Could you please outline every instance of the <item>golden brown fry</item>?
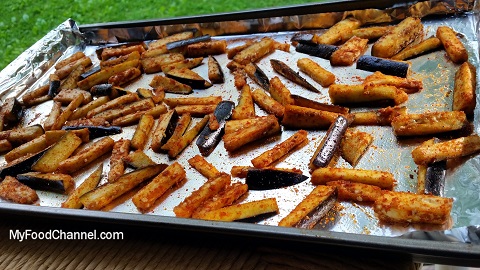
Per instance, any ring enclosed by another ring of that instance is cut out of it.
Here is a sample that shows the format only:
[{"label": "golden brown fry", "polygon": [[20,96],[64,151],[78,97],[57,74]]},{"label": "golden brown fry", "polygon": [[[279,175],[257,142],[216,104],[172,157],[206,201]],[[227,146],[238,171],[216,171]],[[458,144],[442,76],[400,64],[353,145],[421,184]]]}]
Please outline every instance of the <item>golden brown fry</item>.
[{"label": "golden brown fry", "polygon": [[59,167],[60,163],[69,157],[82,142],[80,138],[71,132],[67,132],[53,147],[48,150],[43,155],[36,163],[32,165],[31,170],[45,173],[54,172]]},{"label": "golden brown fry", "polygon": [[12,150],[13,146],[12,145],[8,140],[4,139],[2,140],[0,140],[0,153],[4,153],[9,151]]},{"label": "golden brown fry", "polygon": [[6,176],[4,180],[0,184],[0,198],[17,203],[24,204],[33,204],[39,200],[38,196],[35,190],[21,183],[15,178],[11,176]]},{"label": "golden brown fry", "polygon": [[138,151],[131,152],[128,156],[123,158],[124,162],[128,164],[128,165],[137,169],[144,168],[150,166],[157,165],[152,159],[141,150],[136,150]]},{"label": "golden brown fry", "polygon": [[183,114],[178,121],[174,131],[172,135],[168,141],[160,148],[163,150],[168,151],[173,144],[175,142],[184,134],[188,127],[191,121],[191,115],[187,113],[188,114]]},{"label": "golden brown fry", "polygon": [[261,89],[257,89],[252,92],[252,97],[254,101],[259,107],[263,109],[270,114],[274,115],[278,118],[282,118],[285,110],[282,104],[281,104],[265,93],[265,91]]},{"label": "golden brown fry", "polygon": [[82,105],[84,105],[92,101],[93,100],[92,96],[90,92],[78,89],[62,89],[53,99],[54,101],[59,102],[64,105],[67,105],[72,101],[79,95],[83,95],[84,99],[83,100]]},{"label": "golden brown fry", "polygon": [[86,114],[86,118],[91,118],[96,115],[104,111],[115,108],[118,108],[125,104],[140,100],[139,96],[135,93],[128,93],[128,94],[121,96],[107,102],[102,104],[99,106],[92,109]]},{"label": "golden brown fry", "polygon": [[285,105],[285,111],[284,116],[282,120],[282,125],[290,128],[301,129],[325,129],[329,127],[335,120],[339,114],[331,112],[302,107],[294,105]]},{"label": "golden brown fry", "polygon": [[99,84],[107,82],[109,78],[115,74],[126,70],[133,67],[138,67],[140,63],[138,59],[134,59],[136,60],[127,61],[117,65],[103,68],[102,70],[98,72],[93,74],[86,78],[78,82],[78,87],[83,90],[88,90],[93,86]]},{"label": "golden brown fry", "polygon": [[236,88],[237,89],[239,90],[243,88],[247,83],[247,76],[244,69],[237,69],[232,72],[234,77],[234,84]]},{"label": "golden brown fry", "polygon": [[273,212],[278,213],[279,209],[275,198],[267,198],[269,199],[264,199],[225,207],[215,210],[210,211],[205,213],[201,218],[206,220],[227,221],[231,221],[249,218],[264,214]]},{"label": "golden brown fry", "polygon": [[223,100],[221,96],[209,96],[207,97],[184,97],[186,98],[179,97],[165,98],[164,101],[168,106],[172,108],[177,106],[186,105],[216,105]]},{"label": "golden brown fry", "polygon": [[66,89],[72,89],[76,88],[81,74],[83,74],[85,71],[85,67],[81,65],[80,65],[74,69],[61,83],[60,88],[61,89],[65,90]]},{"label": "golden brown fry", "polygon": [[219,83],[223,83],[224,81],[224,75],[220,65],[216,59],[213,56],[209,55],[208,58],[208,77],[211,83],[214,84]]},{"label": "golden brown fry", "polygon": [[120,139],[114,143],[114,145],[112,149],[112,153],[110,159],[110,167],[107,178],[108,182],[112,182],[116,181],[119,177],[125,173],[125,163],[123,159],[127,157],[129,153],[130,149],[130,145],[131,141],[127,139]]},{"label": "golden brown fry", "polygon": [[169,166],[159,174],[150,182],[140,190],[132,197],[132,201],[140,212],[145,212],[150,208],[151,208],[155,201],[159,198],[170,188],[177,183],[181,181],[186,178],[186,173],[183,167],[179,163],[175,162]]},{"label": "golden brown fry", "polygon": [[333,52],[330,58],[330,62],[332,66],[349,66],[356,62],[360,56],[364,54],[368,46],[368,39],[362,39],[354,36],[340,46],[339,49]]},{"label": "golden brown fry", "polygon": [[52,130],[53,125],[54,127],[55,122],[58,117],[62,112],[62,104],[59,102],[54,102],[50,113],[45,120],[43,124],[44,131],[45,130]]},{"label": "golden brown fry", "polygon": [[251,160],[252,164],[257,168],[264,168],[269,166],[273,163],[286,155],[290,152],[296,147],[302,144],[307,138],[308,133],[304,130],[299,130],[294,134],[286,140],[274,146],[273,149],[266,151],[257,157]]},{"label": "golden brown fry", "polygon": [[140,52],[138,51],[134,51],[126,55],[119,56],[119,57],[103,61],[100,62],[100,67],[103,68],[104,68],[117,65],[122,63],[125,62],[133,60],[139,60],[140,58]]},{"label": "golden brown fry", "polygon": [[441,26],[437,28],[436,36],[442,43],[444,48],[447,53],[448,57],[455,63],[460,64],[468,60],[468,53],[465,47],[458,37],[454,30],[447,26]]},{"label": "golden brown fry", "polygon": [[468,116],[472,116],[474,112],[476,105],[476,69],[473,65],[468,62],[464,62],[460,67],[456,73],[455,76],[453,103],[452,110],[457,111],[463,111]]},{"label": "golden brown fry", "polygon": [[227,58],[229,59],[233,59],[233,57],[241,51],[245,49],[254,43],[254,41],[252,40],[246,40],[244,44],[242,45],[237,46],[229,49],[227,49]]},{"label": "golden brown fry", "polygon": [[118,73],[112,76],[108,79],[108,83],[113,85],[116,86],[122,86],[129,83],[137,78],[141,75],[141,70],[135,67],[133,67]]},{"label": "golden brown fry", "polygon": [[190,195],[183,200],[179,205],[175,206],[173,210],[176,216],[179,217],[189,218],[198,207],[205,201],[213,197],[227,186],[230,185],[231,179],[230,175],[223,173],[217,177],[203,184],[200,188],[195,191]]},{"label": "golden brown fry", "polygon": [[430,195],[421,195],[404,192],[384,192],[383,195],[376,200],[374,206],[374,210],[380,220],[389,223],[419,223],[442,224],[446,223],[449,219],[453,202],[453,198],[446,198]]},{"label": "golden brown fry", "polygon": [[211,40],[207,42],[201,42],[193,44],[188,45],[186,51],[186,57],[192,58],[201,57],[205,57],[209,55],[217,55],[222,54],[226,52],[227,44],[228,43],[224,40]]},{"label": "golden brown fry", "polygon": [[205,202],[198,208],[195,211],[192,215],[192,218],[197,218],[202,219],[205,214],[211,211],[219,209],[228,206],[232,204],[243,195],[248,192],[248,185],[240,183],[234,183],[227,187],[222,191],[209,200]]},{"label": "golden brown fry", "polygon": [[142,150],[145,146],[148,140],[150,132],[153,127],[154,123],[154,118],[150,115],[144,114],[141,118],[133,136],[131,142],[131,147],[134,149],[138,150]]},{"label": "golden brown fry", "polygon": [[51,130],[59,130],[69,118],[73,113],[73,111],[77,109],[82,103],[84,98],[83,95],[80,94],[73,100],[70,103],[60,115],[56,118]]},{"label": "golden brown fry", "polygon": [[348,128],[343,138],[340,146],[341,152],[342,157],[353,167],[355,167],[360,159],[366,151],[373,141],[373,136],[370,134],[365,132],[349,129]]},{"label": "golden brown fry", "polygon": [[155,165],[136,170],[130,173],[123,175],[116,181],[111,183],[107,183],[87,193],[80,197],[80,202],[84,205],[84,209],[99,210],[111,202],[125,193],[129,191],[141,183],[155,176],[162,171],[165,167],[165,165],[159,165]]},{"label": "golden brown fry", "polygon": [[249,143],[264,137],[267,135],[269,130],[273,129],[276,124],[278,124],[278,121],[275,116],[271,115],[267,117],[266,116],[265,120],[257,124],[244,128],[240,130],[229,133],[225,133],[223,137],[225,149],[229,152],[232,152],[238,149],[242,146]]},{"label": "golden brown fry", "polygon": [[77,67],[81,66],[86,67],[90,66],[92,63],[91,59],[88,57],[84,57],[67,64],[54,72],[55,75],[61,80],[65,78],[74,71]]},{"label": "golden brown fry", "polygon": [[55,69],[57,70],[60,69],[70,63],[74,62],[79,59],[86,57],[86,55],[82,52],[77,52],[72,55],[60,61],[55,65]]},{"label": "golden brown fry", "polygon": [[130,114],[117,118],[112,121],[112,125],[119,126],[127,126],[132,125],[138,123],[138,122],[142,116],[143,115],[150,115],[155,118],[157,118],[162,114],[166,113],[167,111],[167,107],[163,104],[154,107],[150,109],[142,111],[140,111]]},{"label": "golden brown fry", "polygon": [[168,43],[181,40],[190,39],[194,37],[194,32],[192,31],[183,31],[185,32],[176,33],[162,38],[154,41],[148,44],[149,49],[151,49],[160,47],[164,46]]},{"label": "golden brown fry", "polygon": [[398,105],[408,100],[408,95],[403,91],[394,86],[384,85],[372,85],[374,86],[366,85],[348,85],[334,84],[329,87],[329,94],[332,104],[344,104],[365,103],[369,102],[373,104],[375,100],[376,101],[387,100],[392,100],[397,105]]},{"label": "golden brown fry", "polygon": [[58,171],[65,173],[71,173],[75,172],[84,167],[103,155],[107,153],[112,151],[115,141],[109,137],[105,137],[91,145],[88,149],[80,152],[80,153],[70,157],[65,160],[61,161],[58,167]]},{"label": "golden brown fry", "polygon": [[395,135],[400,136],[406,136],[427,135],[441,133],[462,129],[467,123],[466,114],[462,111],[444,111],[442,112],[430,112],[419,114],[401,114],[394,118],[391,123]]},{"label": "golden brown fry", "polygon": [[327,87],[334,83],[335,81],[335,75],[332,73],[321,67],[319,64],[308,58],[302,58],[297,61],[297,65],[300,70],[301,71],[305,73],[315,81],[321,85],[323,87]]},{"label": "golden brown fry", "polygon": [[255,117],[255,109],[252,96],[251,90],[249,85],[248,84],[243,87],[237,106],[234,109],[232,113],[231,119],[237,120],[240,119],[244,119],[251,118]]},{"label": "golden brown fry", "polygon": [[124,55],[127,55],[137,50],[140,54],[144,52],[145,50],[144,46],[141,44],[137,45],[135,45],[126,47],[108,48],[103,49],[102,53],[101,54],[101,60],[104,61],[112,57],[116,57]]},{"label": "golden brown fry", "polygon": [[253,63],[257,61],[266,55],[274,51],[275,49],[274,45],[275,43],[273,39],[266,37],[255,43],[254,43],[238,53],[233,57],[233,61],[234,61],[240,64],[245,65],[249,63]]},{"label": "golden brown fry", "polygon": [[96,99],[81,107],[77,108],[69,118],[68,120],[74,120],[82,118],[87,116],[88,112],[92,111],[93,110],[110,101],[110,98],[107,96],[101,96],[103,97],[99,97]]},{"label": "golden brown fry", "polygon": [[76,188],[69,196],[65,202],[63,202],[61,207],[66,208],[74,208],[78,209],[82,207],[82,204],[79,198],[83,195],[97,187],[102,177],[103,168],[103,164],[100,164],[98,168],[83,181],[81,185]]},{"label": "golden brown fry", "polygon": [[285,217],[279,222],[278,226],[289,227],[293,227],[302,221],[309,214],[316,209],[319,205],[330,197],[335,193],[335,187],[322,185],[316,187]]},{"label": "golden brown fry", "polygon": [[423,36],[423,24],[419,18],[408,17],[402,21],[392,30],[388,33],[383,36],[373,45],[371,55],[384,58],[390,58],[396,54],[419,37]]},{"label": "golden brown fry", "polygon": [[414,162],[418,165],[426,165],[435,162],[443,160],[465,156],[475,153],[480,151],[480,138],[477,134],[468,136],[433,144],[434,145],[421,145],[416,148],[412,151],[412,155]]},{"label": "golden brown fry", "polygon": [[[261,117],[251,118],[247,119],[237,120],[230,120],[226,122],[225,127],[225,134],[233,133],[234,132],[250,127],[250,126],[259,124],[261,122],[265,121],[267,118],[272,116],[263,116]],[[265,138],[276,134],[280,132],[281,128],[277,121],[274,126],[271,130],[267,131],[267,134],[265,134]]]},{"label": "golden brown fry", "polygon": [[150,84],[149,85],[154,88],[156,88],[156,92],[159,91],[163,91],[169,93],[188,94],[192,93],[193,89],[189,86],[185,84],[179,82],[173,79],[165,77],[166,76],[155,75]]},{"label": "golden brown fry", "polygon": [[161,148],[165,142],[169,134],[172,133],[174,128],[172,123],[173,123],[176,118],[178,118],[178,116],[174,110],[172,110],[159,117],[157,125],[152,135],[151,147],[154,152],[161,152]]},{"label": "golden brown fry", "polygon": [[179,138],[175,141],[173,143],[169,149],[168,154],[170,158],[174,158],[184,150],[196,137],[203,129],[208,122],[210,116],[206,115],[202,120],[197,123],[194,127],[187,131]]},{"label": "golden brown fry", "polygon": [[193,168],[208,179],[212,179],[217,177],[222,173],[219,171],[210,163],[203,157],[200,155],[195,155],[195,156],[189,159],[188,162]]},{"label": "golden brown fry", "polygon": [[372,86],[377,85],[387,85],[394,86],[400,89],[409,94],[417,92],[423,88],[423,84],[422,81],[409,78],[405,78],[394,76],[382,74],[383,73],[377,71],[373,74],[366,77],[362,85]]},{"label": "golden brown fry", "polygon": [[347,18],[338,22],[327,30],[326,32],[319,36],[315,34],[312,41],[318,44],[326,44],[333,45],[339,42],[344,42],[351,37],[353,30],[358,28],[361,26],[361,22],[354,18]]},{"label": "golden brown fry", "polygon": [[162,70],[162,66],[177,62],[182,61],[184,60],[184,56],[182,54],[176,53],[168,53],[170,54],[165,54],[150,58],[147,58],[141,59],[141,62],[144,72],[148,74],[154,73],[163,71]]},{"label": "golden brown fry", "polygon": [[160,47],[149,49],[142,53],[141,56],[142,59],[155,57],[159,56],[163,54],[167,54],[169,52],[166,46],[160,46]]},{"label": "golden brown fry", "polygon": [[[8,163],[13,161],[14,160],[22,157],[28,155],[26,154],[31,154],[39,152],[47,148],[49,145],[47,144],[46,135],[44,134],[30,141],[18,146],[18,147],[12,149],[7,153],[4,155],[5,159]],[[5,139],[0,141],[5,141],[9,143],[11,147],[11,145],[9,141]]]},{"label": "golden brown fry", "polygon": [[401,51],[397,54],[393,56],[392,55],[392,59],[397,60],[404,60],[409,59],[422,54],[426,52],[434,50],[442,46],[442,45],[441,41],[437,38],[436,37],[432,37],[420,42],[420,43],[410,47],[410,46]]},{"label": "golden brown fry", "polygon": [[393,188],[395,181],[393,174],[383,171],[367,170],[357,169],[335,168],[330,167],[328,168],[319,168],[313,171],[311,176],[311,180],[312,184],[317,185],[322,185],[332,181],[342,180],[361,183],[373,185],[377,186],[383,189],[387,189],[391,190]]},{"label": "golden brown fry", "polygon": [[288,90],[277,76],[274,76],[270,81],[270,93],[271,97],[280,103],[284,106],[288,105],[289,104],[294,104],[290,91]]},{"label": "golden brown fry", "polygon": [[[37,98],[41,98],[47,95],[49,90],[49,86],[48,84],[39,87],[34,90],[27,92],[22,98],[23,103],[28,106],[32,106],[37,103],[34,103],[34,102]],[[50,99],[49,95],[48,98]]]},{"label": "golden brown fry", "polygon": [[104,111],[93,116],[93,117],[98,118],[105,118],[108,122],[112,121],[117,118],[134,113],[134,112],[147,110],[152,109],[155,105],[151,98],[147,98],[149,99],[143,99],[124,106],[120,108],[116,109],[112,109],[105,111]]},{"label": "golden brown fry", "polygon": [[370,111],[352,113],[354,119],[351,125],[381,125],[379,126],[391,125],[392,120],[399,115],[406,113],[406,106],[396,107],[389,107],[391,106],[374,111]]},{"label": "golden brown fry", "polygon": [[163,73],[164,71],[165,75],[167,73],[171,70],[174,69],[179,69],[184,68],[191,69],[196,67],[202,64],[203,60],[203,57],[198,57],[196,58],[188,59],[184,59],[184,60],[168,64],[161,67]]},{"label": "golden brown fry", "polygon": [[330,186],[336,187],[337,191],[338,199],[341,200],[347,200],[361,202],[373,202],[382,195],[382,191],[380,187],[372,185],[365,184],[339,180],[340,181],[331,181],[326,184]]},{"label": "golden brown fry", "polygon": [[356,36],[363,39],[367,39],[372,40],[377,39],[384,35],[393,29],[393,26],[371,26],[373,27],[360,28],[352,30],[352,36]]}]

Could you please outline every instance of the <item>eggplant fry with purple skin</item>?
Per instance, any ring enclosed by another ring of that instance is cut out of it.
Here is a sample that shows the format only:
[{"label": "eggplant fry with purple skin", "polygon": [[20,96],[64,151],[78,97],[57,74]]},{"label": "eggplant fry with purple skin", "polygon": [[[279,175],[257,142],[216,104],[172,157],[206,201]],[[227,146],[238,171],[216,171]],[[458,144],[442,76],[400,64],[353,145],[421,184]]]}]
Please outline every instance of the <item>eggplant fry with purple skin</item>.
[{"label": "eggplant fry with purple skin", "polygon": [[311,91],[318,93],[320,92],[317,88],[312,85],[304,78],[300,76],[298,72],[296,72],[293,70],[286,64],[278,60],[272,59],[271,58],[270,62],[274,70],[286,78],[299,85]]}]

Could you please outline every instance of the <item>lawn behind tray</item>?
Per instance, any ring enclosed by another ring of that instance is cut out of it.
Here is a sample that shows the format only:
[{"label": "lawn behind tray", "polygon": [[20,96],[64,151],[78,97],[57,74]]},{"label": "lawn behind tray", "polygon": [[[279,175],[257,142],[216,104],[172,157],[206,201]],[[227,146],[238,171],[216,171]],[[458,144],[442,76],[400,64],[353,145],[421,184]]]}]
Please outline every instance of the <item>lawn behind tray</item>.
[{"label": "lawn behind tray", "polygon": [[9,1],[1,1],[0,8],[2,12],[0,19],[0,57],[0,71],[2,69],[38,40],[67,19],[72,18],[79,24],[85,24],[120,21],[162,18],[218,13],[282,6],[295,5],[305,3],[320,2],[313,0],[264,0],[260,1],[240,0],[159,0],[155,1],[151,0],[134,1],[126,0],[71,0],[67,1],[55,0],[38,1],[28,0],[13,0]]}]

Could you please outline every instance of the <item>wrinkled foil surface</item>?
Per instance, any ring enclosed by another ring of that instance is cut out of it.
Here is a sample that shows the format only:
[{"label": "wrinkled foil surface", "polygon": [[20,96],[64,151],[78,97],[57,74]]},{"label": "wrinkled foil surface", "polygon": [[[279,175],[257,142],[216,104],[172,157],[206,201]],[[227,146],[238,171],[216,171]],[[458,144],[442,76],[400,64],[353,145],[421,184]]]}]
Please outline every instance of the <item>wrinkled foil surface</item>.
[{"label": "wrinkled foil surface", "polygon": [[[396,22],[410,16],[421,17],[428,35],[434,35],[438,25],[448,25],[461,33],[470,56],[470,61],[479,69],[478,24],[478,3],[471,1],[423,1],[416,3],[402,3],[383,10],[371,9],[275,17],[213,22],[162,25],[160,21],[145,21],[142,26],[127,27],[94,25],[80,27],[70,19],[61,24],[23,53],[0,73],[0,100],[14,96],[18,97],[31,90],[48,82],[48,74],[52,73],[54,64],[77,51],[83,51],[93,59],[97,44],[156,39],[189,28],[196,28],[219,39],[227,39],[230,46],[240,45],[245,38],[269,36],[286,43],[298,31],[313,30],[320,33],[343,18],[353,16],[366,24],[375,24]],[[342,203],[342,215],[337,223],[327,229],[340,232],[459,242],[479,244],[480,204],[480,156],[464,158],[454,164],[450,164],[446,179],[445,196],[455,198],[452,214],[452,229],[416,225],[408,227],[377,224],[372,208],[350,203]],[[410,175],[415,175],[415,167],[410,154],[416,142],[398,142],[388,127],[361,127],[360,130],[372,133],[375,137],[375,150],[370,148],[357,168],[389,170],[399,181],[395,190],[404,191],[414,191],[415,182]],[[445,57],[443,52],[436,52],[428,55],[428,62],[424,58],[411,60],[415,78],[423,79],[425,89],[438,89],[438,95],[415,94],[410,96],[407,106],[411,113],[423,111],[425,102],[439,110],[449,110],[455,67]],[[294,187],[259,193],[252,192],[245,201],[249,201],[274,196],[281,198],[281,209],[285,210],[281,215],[268,219],[260,224],[274,225],[293,208],[313,187],[307,181]],[[228,171],[232,164],[241,165],[250,165],[250,159],[289,137],[293,132],[283,132],[281,139],[266,142],[259,149],[238,155],[230,156],[226,153],[219,153],[220,145],[208,160],[221,170]],[[173,216],[172,209],[189,193],[200,186],[200,181],[189,181],[154,211],[148,214]],[[280,59],[294,67],[297,59],[306,55],[276,52],[258,64],[270,78],[276,75],[267,64],[269,59]],[[334,72],[342,83],[358,83],[358,77],[363,78],[371,73],[357,70],[353,68],[343,69],[332,68]],[[25,123],[32,124],[41,123],[41,115],[48,115],[51,104],[46,103],[37,107],[35,112],[27,113]],[[300,163],[308,163],[310,151],[298,151],[277,166],[288,167]],[[214,89],[216,94],[235,101],[238,95],[232,85],[232,79],[227,77],[225,85]],[[42,201],[41,205],[59,206],[66,196],[39,192]],[[323,102],[330,102],[324,88],[322,97],[310,93],[298,92],[294,85],[286,83],[287,87],[294,93]],[[138,213],[131,201],[111,208],[117,212]],[[147,85],[152,77],[145,76],[126,89],[134,91],[138,87]],[[317,145],[325,132],[319,131],[308,137]],[[474,132],[479,133],[478,117],[480,110],[478,105],[475,111]],[[113,139],[132,136],[134,129],[124,128],[124,132]],[[147,152],[158,162],[169,163],[168,159],[156,156],[152,151]],[[196,148],[192,146],[185,150],[185,155],[194,156]],[[212,92],[195,91],[194,96],[212,95]],[[79,178],[86,176],[95,166],[89,166]],[[196,70],[201,74],[206,74],[206,64]],[[217,59],[224,68],[227,62],[226,57]],[[189,172],[188,179],[200,178],[193,173]],[[442,76],[435,76],[429,72],[440,71]],[[182,160],[181,164],[189,168],[187,161]],[[308,172],[308,167],[302,168],[304,172]],[[348,1],[344,5],[348,10]],[[480,99],[477,94],[477,105]],[[398,152],[392,150],[401,148]],[[4,164],[3,157],[0,162]]]}]

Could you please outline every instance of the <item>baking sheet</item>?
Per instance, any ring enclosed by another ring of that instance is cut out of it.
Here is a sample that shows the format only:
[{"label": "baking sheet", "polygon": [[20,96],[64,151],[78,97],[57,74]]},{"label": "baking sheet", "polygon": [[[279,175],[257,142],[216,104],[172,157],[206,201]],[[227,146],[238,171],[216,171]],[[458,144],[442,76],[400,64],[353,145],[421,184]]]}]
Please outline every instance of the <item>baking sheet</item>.
[{"label": "baking sheet", "polygon": [[[49,73],[53,71],[51,67],[64,51],[62,58],[66,57],[78,50],[84,51],[95,60],[95,46],[87,46],[93,39],[84,40],[85,36],[93,37],[94,32],[87,30],[88,34],[79,32],[75,23],[69,20],[47,35],[39,48],[33,48],[26,52],[36,56],[30,62],[31,72],[27,65],[18,64],[26,59],[17,59],[0,74],[1,81],[0,90],[3,99],[10,96],[19,96],[27,91],[47,82]],[[415,191],[416,167],[411,158],[411,150],[418,144],[418,140],[397,140],[389,127],[358,127],[358,129],[370,132],[375,136],[374,145],[368,151],[357,166],[357,168],[391,171],[399,183],[394,190],[405,191]],[[406,105],[411,113],[429,110],[450,110],[455,66],[447,60],[443,51],[438,51],[412,60],[413,78],[423,79],[424,90],[419,93],[410,95]],[[449,164],[444,195],[455,198],[451,224],[454,229],[442,233],[442,235],[456,235],[456,229],[460,230],[467,226],[480,224],[480,203],[479,156],[465,158]],[[341,203],[343,208],[339,213],[336,223],[327,229],[331,232],[350,233],[359,235],[398,236],[411,232],[426,230],[446,229],[416,225],[409,227],[379,224],[374,216],[373,210],[368,206],[349,203]],[[423,19],[426,29],[427,37],[434,34],[438,25],[447,24],[464,35],[463,40],[469,52],[471,62],[478,68],[477,16],[472,12],[455,16],[428,17]],[[143,219],[143,216],[173,216],[172,209],[195,189],[201,185],[205,179],[192,169],[187,169],[187,182],[173,192],[158,205],[154,211],[145,215],[140,214],[129,200],[111,208],[112,212],[136,214],[131,220]],[[225,152],[221,143],[207,160],[212,163],[221,171],[229,172],[232,165],[250,165],[250,159],[288,137],[295,132],[286,130],[279,136],[249,147],[249,151],[242,151],[230,156]],[[245,202],[268,197],[277,197],[281,210],[280,214],[261,222],[262,225],[275,225],[314,187],[307,181],[296,186],[272,191],[251,191]],[[277,167],[297,167],[308,175],[308,161],[325,132],[309,132],[310,143],[280,163]],[[327,61],[319,58],[313,58],[323,66],[331,69],[337,76],[337,83],[359,83],[359,79],[372,73],[357,70],[353,67],[339,67],[331,68]],[[243,42],[245,38],[270,36],[281,42],[288,42],[295,31],[268,32],[273,28],[265,28],[261,34],[217,36],[213,39],[227,39],[232,47]],[[297,59],[307,55],[295,53],[293,46],[289,53],[278,51],[260,61],[259,65],[266,73],[268,77],[278,76],[269,66],[269,59],[280,59],[295,67]],[[226,99],[237,101],[238,91],[234,88],[231,75],[225,83],[206,90],[195,90],[194,96],[222,95]],[[282,78],[281,79],[293,93],[323,102],[329,102],[327,89],[322,89],[320,95],[306,91]],[[29,125],[41,122],[51,106],[51,102],[47,102],[28,112],[24,122]],[[103,30],[97,32],[109,37],[99,42],[125,40],[127,36],[119,37],[119,33],[135,34],[134,36],[149,37],[138,33],[130,28],[115,28],[111,31]],[[431,10],[438,12],[439,7],[452,7],[453,13],[462,12],[464,7],[471,7],[471,2],[460,6],[461,0],[453,3],[427,1],[430,5]],[[39,192],[42,205],[58,207],[66,197],[46,192]],[[408,14],[422,9],[417,5],[388,10],[390,17],[384,21],[399,19]],[[179,162],[186,168],[190,168],[186,160],[199,152],[194,145],[189,147],[180,155]],[[378,11],[330,13],[331,23],[349,14],[378,14]],[[138,86],[146,86],[154,75],[143,75],[142,79],[126,88],[135,91]],[[156,162],[171,163],[165,155],[157,155],[147,148],[147,152]],[[278,21],[280,26],[286,19],[277,17],[266,19],[251,19],[269,26],[271,21]],[[129,127],[121,134],[113,136],[114,139],[132,137],[134,127]],[[79,182],[96,166],[93,165],[77,176]],[[474,123],[474,131],[478,134],[478,106],[476,107]],[[227,62],[226,55],[216,57],[223,68]],[[206,77],[206,63],[195,70]],[[156,26],[149,29],[176,29],[176,26]],[[14,68],[17,68],[13,82],[9,76]],[[350,167],[346,162],[341,161],[339,167]],[[210,29],[208,23],[201,24],[202,28]],[[325,14],[307,16],[326,18]],[[248,227],[244,228],[240,224],[240,229],[248,233]],[[201,221],[187,220],[191,225]],[[265,114],[257,107],[257,115]],[[280,227],[281,236],[288,235]],[[2,208],[8,208],[10,204],[1,204]],[[300,29],[311,26],[299,24]],[[46,210],[37,207],[39,214]],[[457,240],[469,243],[464,237]],[[34,76],[21,77],[22,73]],[[188,29],[192,24],[182,24]],[[52,45],[51,50],[47,49],[50,41]],[[105,160],[106,172],[109,160]],[[214,226],[226,227],[223,223]],[[291,22],[296,16],[289,16]],[[116,40],[111,40],[112,32]],[[319,86],[308,78],[312,84]],[[320,33],[325,30],[314,30]],[[258,87],[251,82],[252,87]]]}]

